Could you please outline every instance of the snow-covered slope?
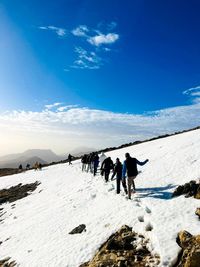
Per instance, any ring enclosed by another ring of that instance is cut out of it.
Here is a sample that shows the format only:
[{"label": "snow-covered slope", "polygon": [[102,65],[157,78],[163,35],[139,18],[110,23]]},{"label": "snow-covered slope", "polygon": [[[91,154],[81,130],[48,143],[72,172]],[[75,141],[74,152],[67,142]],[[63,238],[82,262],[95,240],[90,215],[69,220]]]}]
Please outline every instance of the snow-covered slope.
[{"label": "snow-covered slope", "polygon": [[[97,249],[109,236],[124,224],[132,226],[133,230],[144,234],[150,237],[152,244],[152,251],[161,255],[161,266],[169,266],[177,256],[179,248],[175,240],[177,233],[183,229],[195,234],[199,234],[200,223],[194,214],[196,207],[200,206],[200,201],[181,197],[171,199],[170,194],[178,184],[182,184],[191,180],[200,178],[200,130],[194,131],[122,149],[107,153],[114,161],[118,156],[123,162],[125,151],[140,160],[149,159],[149,163],[140,168],[141,172],[136,179],[136,186],[138,190],[132,200],[127,200],[123,192],[117,196],[115,192],[115,180],[106,184],[99,175],[94,178],[91,174],[82,173],[80,167],[80,161],[75,161],[71,167],[66,164],[55,165],[37,172],[33,171],[0,178],[0,189],[22,183],[40,181],[41,185],[29,196],[16,202],[16,207],[11,210],[11,204],[1,205],[7,213],[0,218],[5,220],[0,225],[0,241],[4,241],[0,247],[0,259],[9,256],[21,266],[30,267],[54,267],[74,267],[91,259]],[[79,235],[68,235],[72,229],[82,223],[86,224],[87,231]],[[152,231],[145,231],[147,225],[153,226]],[[138,217],[144,218],[144,222],[139,222]]]}]

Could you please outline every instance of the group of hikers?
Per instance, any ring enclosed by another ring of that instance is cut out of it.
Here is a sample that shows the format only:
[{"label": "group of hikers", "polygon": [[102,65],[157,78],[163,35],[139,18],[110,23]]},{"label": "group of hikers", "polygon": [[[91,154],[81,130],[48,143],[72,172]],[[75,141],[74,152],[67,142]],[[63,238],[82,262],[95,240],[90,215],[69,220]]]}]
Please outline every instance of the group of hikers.
[{"label": "group of hikers", "polygon": [[[93,153],[83,155],[82,159],[81,157],[82,167],[82,171],[90,172],[93,173],[94,177],[96,175],[98,166],[99,166],[99,162],[103,161],[102,160],[99,156],[97,152],[91,152]],[[107,157],[105,156],[103,160]]]},{"label": "group of hikers", "polygon": [[[32,168],[36,170],[42,170],[42,164],[38,162],[35,162],[35,163]],[[31,168],[30,164],[28,163],[27,162],[25,169],[26,170],[30,170]],[[18,168],[21,173],[23,170],[24,170],[22,164],[20,164]]]},{"label": "group of hikers", "polygon": [[[118,195],[120,192],[120,185],[121,183],[123,187],[126,194],[128,194],[128,198],[131,199],[131,192],[135,193],[135,183],[134,181],[138,174],[137,165],[143,166],[150,160],[146,159],[145,161],[141,162],[135,158],[131,157],[129,153],[125,153],[125,159],[122,165],[119,158],[116,158],[116,162],[114,164],[113,162],[111,158],[112,157],[106,157],[106,155],[102,152],[100,156],[99,156],[97,152],[94,152],[87,155],[86,154],[81,158],[82,166],[82,171],[91,172],[95,176],[97,172],[98,167],[100,164],[100,172],[102,177],[103,175],[106,183],[109,181],[109,176],[112,169],[113,172],[111,178],[112,181],[116,175],[116,190]],[[128,187],[127,189],[127,185],[128,183]],[[127,180],[126,178],[127,175]]]},{"label": "group of hikers", "polygon": [[[113,171],[111,178],[112,181],[116,175],[116,191],[118,195],[120,192],[120,184],[124,189],[125,193],[128,194],[128,198],[131,199],[131,192],[135,193],[136,188],[135,187],[135,183],[134,181],[138,174],[137,165],[144,166],[149,160],[147,159],[142,162],[133,157],[131,157],[129,153],[126,153],[124,162],[122,164],[119,158],[116,158],[116,162],[114,164],[110,156],[108,157],[102,152],[100,157],[97,152],[91,152],[93,153],[83,155],[81,159],[82,167],[82,171],[89,172],[93,173],[94,177],[97,173],[98,168],[100,165],[100,173],[104,178],[106,183],[108,182],[111,171]],[[42,163],[37,162],[33,165],[33,169],[38,170],[42,170]],[[70,153],[68,156],[68,162],[71,166],[73,157]],[[30,164],[26,164],[26,170],[30,170]],[[23,171],[22,163],[19,166],[19,171]]]}]

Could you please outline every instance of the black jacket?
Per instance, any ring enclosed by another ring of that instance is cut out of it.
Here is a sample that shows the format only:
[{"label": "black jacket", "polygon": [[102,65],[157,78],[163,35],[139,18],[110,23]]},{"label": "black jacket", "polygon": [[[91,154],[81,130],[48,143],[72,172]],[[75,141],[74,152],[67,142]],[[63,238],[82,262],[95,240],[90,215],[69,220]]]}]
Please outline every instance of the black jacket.
[{"label": "black jacket", "polygon": [[101,169],[105,170],[109,170],[113,169],[114,165],[113,166],[113,162],[110,158],[106,158],[103,162],[101,168]]},{"label": "black jacket", "polygon": [[122,164],[123,163],[119,162],[115,164],[114,167],[114,171],[112,177],[114,177],[117,173],[117,178],[120,179],[121,179],[122,175]]},{"label": "black jacket", "polygon": [[148,162],[148,160],[146,160],[143,162],[138,161],[136,158],[131,158],[131,157],[125,160],[123,165],[123,169],[122,174],[123,172],[123,176],[124,178],[127,171],[127,176],[129,177],[136,176],[138,175],[137,164],[142,166]]}]

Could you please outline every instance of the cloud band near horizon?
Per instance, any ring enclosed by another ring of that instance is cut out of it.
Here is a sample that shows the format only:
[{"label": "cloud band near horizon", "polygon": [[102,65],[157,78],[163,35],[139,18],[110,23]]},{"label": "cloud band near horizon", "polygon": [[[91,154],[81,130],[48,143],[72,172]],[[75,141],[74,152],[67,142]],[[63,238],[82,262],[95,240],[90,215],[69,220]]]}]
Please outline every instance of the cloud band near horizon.
[{"label": "cloud band near horizon", "polygon": [[[178,131],[195,127],[200,125],[200,103],[193,102],[195,104],[164,109],[159,110],[142,114],[115,113],[115,112],[80,107],[77,105],[66,105],[59,103],[55,103],[50,105],[46,105],[42,111],[35,112],[31,111],[8,111],[0,114],[0,141],[2,148],[7,140],[5,140],[7,137],[12,138],[12,144],[15,146],[15,136],[20,136],[21,140],[16,141],[22,144],[24,138],[26,145],[24,148],[41,147],[51,148],[58,152],[62,152],[64,148],[71,149],[85,144],[89,147],[102,148],[110,146],[116,146],[125,143],[152,137],[162,134]],[[27,145],[30,141],[29,147]],[[29,142],[27,136],[29,136]]]}]

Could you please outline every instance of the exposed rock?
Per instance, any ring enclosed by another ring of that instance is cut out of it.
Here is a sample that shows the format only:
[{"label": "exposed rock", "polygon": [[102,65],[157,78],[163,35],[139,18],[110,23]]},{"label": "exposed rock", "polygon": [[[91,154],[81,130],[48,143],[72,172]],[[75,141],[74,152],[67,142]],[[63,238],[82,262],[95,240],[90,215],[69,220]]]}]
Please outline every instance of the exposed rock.
[{"label": "exposed rock", "polygon": [[17,200],[25,197],[29,195],[29,193],[35,190],[40,183],[36,181],[35,183],[28,184],[22,185],[21,183],[15,186],[11,187],[7,189],[4,189],[0,190],[0,205],[6,202],[13,202]]},{"label": "exposed rock", "polygon": [[195,197],[196,199],[200,199],[200,183],[197,189],[197,193],[196,191]]},{"label": "exposed rock", "polygon": [[192,237],[193,237],[189,232],[185,231],[181,231],[181,233],[180,231],[177,237],[177,240],[176,240],[178,244],[181,248],[185,248],[188,247],[189,244]]},{"label": "exposed rock", "polygon": [[190,197],[194,196],[196,198],[200,198],[200,184],[195,181],[194,182],[193,180],[188,183],[186,183],[183,185],[178,186],[175,190],[172,195],[172,197],[180,196],[181,195],[185,195],[185,197]]},{"label": "exposed rock", "polygon": [[17,168],[0,168],[0,177],[3,176],[11,175],[21,173],[22,171]]},{"label": "exposed rock", "polygon": [[86,231],[86,225],[84,224],[82,224],[80,225],[72,230],[72,231],[68,233],[70,234],[79,234],[83,232],[84,231]]},{"label": "exposed rock", "polygon": [[111,235],[109,239],[101,246],[96,254],[93,259],[89,262],[80,265],[80,267],[139,267],[148,267],[153,266],[155,267],[159,265],[160,261],[160,257],[157,255],[152,255],[147,247],[149,240],[145,239],[145,237],[134,232],[133,232],[131,227],[125,225],[118,231],[115,234]]},{"label": "exposed rock", "polygon": [[199,220],[200,218],[200,208],[197,208],[195,213],[198,217],[199,215]]},{"label": "exposed rock", "polygon": [[15,261],[11,261],[11,259],[12,258],[8,257],[2,260],[0,260],[0,267],[13,267],[17,265]]},{"label": "exposed rock", "polygon": [[178,262],[173,266],[175,267],[199,267],[200,265],[200,235],[194,236],[192,236],[189,232],[185,231],[181,231],[178,235],[177,240],[178,245],[182,248],[182,251],[180,255],[179,256]]}]

